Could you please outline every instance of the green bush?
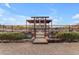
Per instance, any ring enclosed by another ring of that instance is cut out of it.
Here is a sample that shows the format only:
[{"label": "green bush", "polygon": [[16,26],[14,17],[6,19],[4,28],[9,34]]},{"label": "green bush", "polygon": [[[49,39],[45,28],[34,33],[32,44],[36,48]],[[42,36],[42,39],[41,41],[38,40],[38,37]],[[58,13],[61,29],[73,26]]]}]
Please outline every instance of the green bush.
[{"label": "green bush", "polygon": [[57,37],[65,41],[79,41],[79,33],[77,32],[60,32],[56,34],[56,38]]},{"label": "green bush", "polygon": [[12,32],[14,33],[11,32],[9,33],[0,33],[0,40],[17,40],[26,39],[30,39],[30,36],[29,38],[26,32],[26,34],[24,33],[16,33]]},{"label": "green bush", "polygon": [[59,32],[50,32],[48,35],[49,38],[53,38],[57,36],[55,35]]}]

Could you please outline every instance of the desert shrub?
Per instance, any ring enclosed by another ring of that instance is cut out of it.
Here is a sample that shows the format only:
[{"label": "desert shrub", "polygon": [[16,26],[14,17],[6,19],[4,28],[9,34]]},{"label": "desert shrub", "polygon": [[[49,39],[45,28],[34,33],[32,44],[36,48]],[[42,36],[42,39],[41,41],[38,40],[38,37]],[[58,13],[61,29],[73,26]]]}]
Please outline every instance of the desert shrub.
[{"label": "desert shrub", "polygon": [[27,39],[31,39],[31,37],[28,37],[28,35],[24,33],[16,33],[12,32],[14,33],[10,32],[8,33],[0,33],[0,39],[3,40],[16,40]]},{"label": "desert shrub", "polygon": [[58,37],[56,36],[58,32],[50,32],[48,35],[49,38],[51,38]]},{"label": "desert shrub", "polygon": [[56,38],[57,37],[63,40],[64,41],[79,41],[79,33],[75,32],[60,32],[56,34]]}]

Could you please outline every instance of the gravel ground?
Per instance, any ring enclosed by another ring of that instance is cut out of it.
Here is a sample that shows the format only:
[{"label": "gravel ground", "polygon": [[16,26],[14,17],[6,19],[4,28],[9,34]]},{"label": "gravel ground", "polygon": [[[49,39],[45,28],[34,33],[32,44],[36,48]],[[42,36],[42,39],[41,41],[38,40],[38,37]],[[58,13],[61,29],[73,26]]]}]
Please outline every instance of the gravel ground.
[{"label": "gravel ground", "polygon": [[26,42],[24,43],[0,43],[0,54],[3,55],[71,55],[69,54],[74,55],[75,55],[79,54],[79,42],[75,43],[55,43],[41,44],[33,44],[30,42]]}]

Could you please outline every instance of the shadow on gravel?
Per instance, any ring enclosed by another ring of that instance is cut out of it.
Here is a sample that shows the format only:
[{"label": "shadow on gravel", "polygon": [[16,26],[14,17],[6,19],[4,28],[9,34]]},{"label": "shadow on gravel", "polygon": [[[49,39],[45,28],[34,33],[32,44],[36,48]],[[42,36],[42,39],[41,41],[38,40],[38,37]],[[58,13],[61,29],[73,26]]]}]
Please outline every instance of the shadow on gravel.
[{"label": "shadow on gravel", "polygon": [[68,42],[68,41],[56,40],[48,40],[49,43],[65,43],[63,42],[69,43],[73,43],[78,41],[74,41],[72,42],[73,41]]},{"label": "shadow on gravel", "polygon": [[62,43],[64,41],[56,40],[48,40],[49,43]]}]

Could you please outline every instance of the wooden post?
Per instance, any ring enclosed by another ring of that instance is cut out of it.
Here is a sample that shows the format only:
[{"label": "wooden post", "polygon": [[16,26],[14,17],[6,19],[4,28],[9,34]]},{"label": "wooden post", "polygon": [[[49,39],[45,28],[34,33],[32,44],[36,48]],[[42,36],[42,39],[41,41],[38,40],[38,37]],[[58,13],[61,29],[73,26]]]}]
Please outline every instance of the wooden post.
[{"label": "wooden post", "polygon": [[40,27],[40,20],[38,18],[39,23],[39,27],[37,27],[39,31]]},{"label": "wooden post", "polygon": [[39,18],[39,28],[40,26],[39,30],[42,30],[41,24],[41,20]]},{"label": "wooden post", "polygon": [[26,21],[26,33],[27,31],[27,19]]},{"label": "wooden post", "polygon": [[5,25],[3,25],[3,33],[4,31]]},{"label": "wooden post", "polygon": [[69,26],[69,33],[70,31],[70,24]]},{"label": "wooden post", "polygon": [[12,26],[12,33],[13,31],[13,24]]},{"label": "wooden post", "polygon": [[46,37],[46,17],[44,21],[45,21],[44,24],[45,22],[45,37]]},{"label": "wooden post", "polygon": [[49,32],[49,28],[50,30],[49,24],[48,22],[48,34]]},{"label": "wooden post", "polygon": [[34,35],[36,39],[36,31],[35,27],[36,23],[35,16],[34,19]]},{"label": "wooden post", "polygon": [[70,24],[69,26],[69,33],[70,31]]},{"label": "wooden post", "polygon": [[51,21],[51,32],[52,30],[52,19]]}]

